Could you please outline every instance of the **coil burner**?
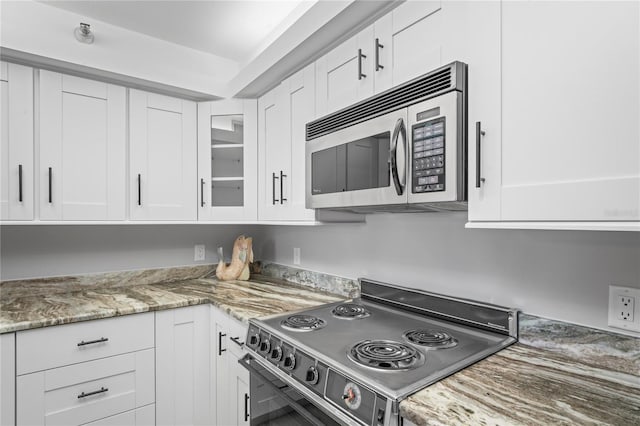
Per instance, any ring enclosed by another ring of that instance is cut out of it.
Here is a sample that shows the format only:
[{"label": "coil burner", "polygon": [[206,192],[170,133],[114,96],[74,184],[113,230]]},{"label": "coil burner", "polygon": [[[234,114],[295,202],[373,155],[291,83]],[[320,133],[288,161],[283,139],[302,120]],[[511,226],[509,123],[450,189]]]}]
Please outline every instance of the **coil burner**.
[{"label": "coil burner", "polygon": [[347,353],[348,357],[353,361],[364,366],[380,370],[393,371],[403,371],[412,369],[423,365],[425,361],[423,356],[414,348],[406,344],[393,341],[383,340],[365,340],[354,345]]},{"label": "coil burner", "polygon": [[427,349],[442,349],[451,348],[457,345],[457,340],[447,333],[442,331],[421,329],[419,330],[411,330],[404,333],[403,336],[405,340],[413,344],[418,345]]},{"label": "coil burner", "polygon": [[318,330],[326,326],[326,321],[317,317],[309,315],[292,315],[281,321],[281,326],[286,329],[293,331],[311,331]]},{"label": "coil burner", "polygon": [[332,311],[332,315],[337,318],[344,319],[358,319],[365,318],[371,315],[371,312],[367,308],[362,305],[354,303],[346,303],[336,306]]}]

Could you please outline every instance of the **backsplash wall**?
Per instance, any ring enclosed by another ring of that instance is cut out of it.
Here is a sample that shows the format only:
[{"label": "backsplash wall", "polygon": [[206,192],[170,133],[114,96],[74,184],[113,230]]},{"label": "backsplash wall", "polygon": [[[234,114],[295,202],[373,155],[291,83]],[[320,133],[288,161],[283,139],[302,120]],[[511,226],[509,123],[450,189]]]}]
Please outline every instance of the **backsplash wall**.
[{"label": "backsplash wall", "polygon": [[293,265],[293,247],[301,247],[301,268],[352,278],[362,276],[419,289],[519,308],[525,312],[544,317],[615,331],[607,326],[608,290],[610,284],[640,287],[640,233],[620,232],[504,230],[465,229],[466,216],[465,212],[434,214],[390,214],[368,215],[366,224],[336,224],[313,227],[267,227],[257,245],[263,260],[289,265]]},{"label": "backsplash wall", "polygon": [[[257,236],[262,227],[239,225],[109,225],[100,226],[86,225],[69,226],[48,225],[28,226],[13,225],[0,227],[0,279],[5,280],[128,270],[218,262],[216,248],[223,245],[225,258],[230,259],[233,243],[237,235]],[[194,244],[206,244],[206,258],[204,262],[194,262]],[[258,252],[254,250],[257,258]]]}]

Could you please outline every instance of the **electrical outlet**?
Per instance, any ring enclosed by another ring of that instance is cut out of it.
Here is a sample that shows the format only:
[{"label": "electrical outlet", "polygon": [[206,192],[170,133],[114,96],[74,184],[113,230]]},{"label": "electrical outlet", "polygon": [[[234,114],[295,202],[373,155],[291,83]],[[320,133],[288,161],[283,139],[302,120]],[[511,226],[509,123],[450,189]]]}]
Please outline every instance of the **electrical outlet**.
[{"label": "electrical outlet", "polygon": [[618,319],[620,320],[632,322],[634,317],[633,315],[635,298],[627,296],[618,296],[616,299],[617,311]]},{"label": "electrical outlet", "polygon": [[294,248],[293,251],[293,261],[294,265],[300,265],[300,248]]},{"label": "electrical outlet", "polygon": [[609,306],[608,325],[614,327],[632,331],[640,332],[640,313],[638,310],[636,302],[640,302],[640,289],[634,288],[615,286],[609,286]]},{"label": "electrical outlet", "polygon": [[194,261],[204,261],[205,259],[206,252],[205,245],[195,245],[194,248]]}]

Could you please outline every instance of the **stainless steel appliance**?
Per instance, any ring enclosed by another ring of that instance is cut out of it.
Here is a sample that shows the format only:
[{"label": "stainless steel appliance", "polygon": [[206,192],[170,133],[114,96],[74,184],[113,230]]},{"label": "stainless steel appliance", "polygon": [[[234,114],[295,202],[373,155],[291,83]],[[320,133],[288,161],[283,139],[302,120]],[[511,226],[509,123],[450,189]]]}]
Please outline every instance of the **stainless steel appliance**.
[{"label": "stainless steel appliance", "polygon": [[361,278],[361,298],[348,302],[333,303],[291,314],[279,315],[260,320],[251,320],[246,341],[248,355],[240,361],[251,372],[250,415],[252,425],[283,425],[294,424],[327,425],[334,424],[387,426],[400,424],[398,403],[411,394],[517,341],[518,318],[516,310],[398,287]]},{"label": "stainless steel appliance", "polygon": [[388,91],[378,94],[359,103],[311,122],[306,125],[306,204],[307,208],[343,210],[357,212],[394,211],[467,210],[467,137],[466,64],[454,62]]}]

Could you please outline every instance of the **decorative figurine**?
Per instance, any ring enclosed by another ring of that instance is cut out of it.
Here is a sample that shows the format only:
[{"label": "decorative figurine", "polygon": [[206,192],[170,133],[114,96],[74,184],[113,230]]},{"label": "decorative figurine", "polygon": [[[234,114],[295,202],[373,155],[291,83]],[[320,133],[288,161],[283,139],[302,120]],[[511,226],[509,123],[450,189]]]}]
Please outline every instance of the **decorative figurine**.
[{"label": "decorative figurine", "polygon": [[220,280],[224,281],[235,280],[247,281],[250,277],[249,264],[253,263],[252,238],[241,235],[235,241],[233,248],[231,263],[227,265],[224,261],[223,248],[219,246],[218,253],[219,263],[216,270],[216,277]]}]

